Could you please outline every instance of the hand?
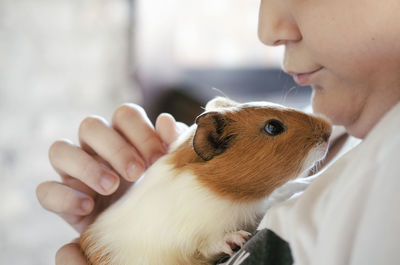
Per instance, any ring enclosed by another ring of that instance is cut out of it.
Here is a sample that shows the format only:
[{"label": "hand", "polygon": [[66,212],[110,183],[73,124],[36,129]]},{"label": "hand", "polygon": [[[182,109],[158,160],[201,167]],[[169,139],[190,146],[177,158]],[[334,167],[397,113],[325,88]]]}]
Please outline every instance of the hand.
[{"label": "hand", "polygon": [[[81,124],[79,130],[80,147],[67,140],[57,141],[51,146],[49,152],[50,162],[61,177],[62,182],[50,181],[42,183],[37,187],[37,197],[44,208],[58,214],[79,232],[84,231],[87,227],[99,214],[116,200],[121,197],[133,182],[138,179],[145,169],[165,153],[168,147],[187,126],[180,123],[176,123],[172,116],[167,114],[162,114],[158,117],[155,129],[142,108],[133,104],[125,104],[118,108],[114,113],[111,126],[103,119],[99,117],[88,117]],[[63,254],[66,246],[68,250],[74,249],[73,244],[65,246],[60,250]]]}]

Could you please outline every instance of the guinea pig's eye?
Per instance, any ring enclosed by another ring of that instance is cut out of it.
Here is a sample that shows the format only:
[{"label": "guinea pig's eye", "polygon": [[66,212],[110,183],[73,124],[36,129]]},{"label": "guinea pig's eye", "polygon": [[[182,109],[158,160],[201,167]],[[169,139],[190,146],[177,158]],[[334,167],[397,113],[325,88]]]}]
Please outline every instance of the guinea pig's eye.
[{"label": "guinea pig's eye", "polygon": [[268,121],[267,122],[264,127],[265,132],[269,135],[274,136],[278,135],[284,132],[285,131],[285,127],[282,122],[281,122],[277,120],[273,119]]}]

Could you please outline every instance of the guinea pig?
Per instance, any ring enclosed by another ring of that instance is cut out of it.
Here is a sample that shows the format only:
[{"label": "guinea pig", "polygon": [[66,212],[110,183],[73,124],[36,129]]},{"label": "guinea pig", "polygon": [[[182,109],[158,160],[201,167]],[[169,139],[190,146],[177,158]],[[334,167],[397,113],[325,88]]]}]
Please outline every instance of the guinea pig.
[{"label": "guinea pig", "polygon": [[82,235],[80,241],[81,247],[91,265],[164,265],[213,264],[223,253],[232,254],[232,248],[242,246],[256,227],[264,213],[264,201],[273,190],[313,166],[315,162],[325,156],[331,131],[331,125],[325,119],[271,103],[259,102],[240,104],[225,98],[217,97],[206,105],[205,112],[196,118],[195,124],[170,147],[169,153],[153,164],[125,195],[100,215]]}]

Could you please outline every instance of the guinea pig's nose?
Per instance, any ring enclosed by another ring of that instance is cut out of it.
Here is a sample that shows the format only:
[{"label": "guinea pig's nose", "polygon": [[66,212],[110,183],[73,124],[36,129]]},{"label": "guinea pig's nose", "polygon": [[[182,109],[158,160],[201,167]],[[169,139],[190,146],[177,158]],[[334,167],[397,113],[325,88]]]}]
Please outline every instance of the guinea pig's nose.
[{"label": "guinea pig's nose", "polygon": [[331,132],[326,132],[328,133],[324,133],[322,136],[322,138],[325,142],[329,142],[328,141],[331,135]]}]

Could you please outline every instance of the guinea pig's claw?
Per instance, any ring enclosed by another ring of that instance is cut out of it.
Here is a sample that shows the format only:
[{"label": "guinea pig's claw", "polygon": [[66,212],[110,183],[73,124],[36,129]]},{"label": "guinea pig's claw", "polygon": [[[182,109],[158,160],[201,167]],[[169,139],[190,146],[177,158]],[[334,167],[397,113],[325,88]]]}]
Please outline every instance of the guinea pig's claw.
[{"label": "guinea pig's claw", "polygon": [[228,245],[229,247],[229,253],[228,253],[224,251],[224,253],[231,255],[232,255],[234,250],[235,250],[239,247],[240,248],[244,245],[246,241],[250,239],[251,235],[252,234],[245,231],[241,230],[239,231],[233,232],[226,235],[225,238],[225,245]]},{"label": "guinea pig's claw", "polygon": [[223,244],[222,249],[221,248],[222,253],[229,254],[227,255],[231,256],[233,255],[233,251],[229,243],[225,242],[227,243]]}]

